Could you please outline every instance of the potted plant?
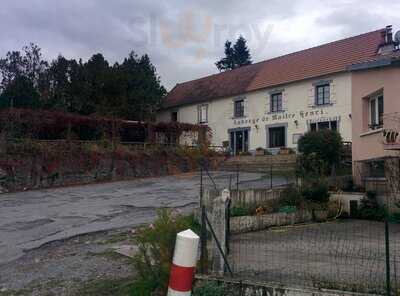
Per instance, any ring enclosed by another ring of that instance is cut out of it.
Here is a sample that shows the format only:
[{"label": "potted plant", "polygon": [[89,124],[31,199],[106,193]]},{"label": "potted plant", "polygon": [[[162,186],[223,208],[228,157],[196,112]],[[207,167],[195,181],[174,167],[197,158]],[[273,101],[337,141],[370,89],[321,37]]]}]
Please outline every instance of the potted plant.
[{"label": "potted plant", "polygon": [[287,155],[291,153],[290,152],[289,148],[284,147],[280,148],[279,153],[279,154],[283,155]]},{"label": "potted plant", "polygon": [[260,147],[258,147],[257,149],[256,147],[255,154],[257,156],[261,156],[265,155],[265,151],[264,148]]}]

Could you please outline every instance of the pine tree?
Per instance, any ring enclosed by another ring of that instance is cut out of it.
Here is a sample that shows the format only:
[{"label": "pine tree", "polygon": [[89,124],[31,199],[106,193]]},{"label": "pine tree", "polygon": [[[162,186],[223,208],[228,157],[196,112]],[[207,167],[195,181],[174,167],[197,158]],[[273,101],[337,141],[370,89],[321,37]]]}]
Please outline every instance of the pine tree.
[{"label": "pine tree", "polygon": [[243,36],[239,36],[234,46],[234,59],[235,65],[236,67],[240,67],[246,65],[252,64],[252,62],[250,52],[246,44],[246,40]]},{"label": "pine tree", "polygon": [[239,37],[232,48],[232,44],[228,39],[225,43],[225,57],[215,63],[216,67],[221,71],[231,70],[243,66],[248,65],[252,63],[250,52],[246,44],[246,40],[243,36],[239,36]]},{"label": "pine tree", "polygon": [[227,40],[225,43],[225,57],[223,58],[215,64],[220,71],[224,71],[233,69],[235,67],[234,58],[234,49],[231,42]]}]

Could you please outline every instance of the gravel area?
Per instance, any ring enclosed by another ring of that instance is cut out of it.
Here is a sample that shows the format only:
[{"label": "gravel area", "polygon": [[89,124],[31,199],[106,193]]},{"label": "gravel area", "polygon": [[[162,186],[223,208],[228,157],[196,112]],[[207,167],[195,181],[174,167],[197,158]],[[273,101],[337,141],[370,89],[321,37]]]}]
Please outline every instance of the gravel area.
[{"label": "gravel area", "polygon": [[134,278],[134,272],[130,258],[120,255],[113,250],[117,245],[132,244],[130,231],[124,230],[122,231],[110,231],[79,236],[65,240],[52,242],[28,252],[21,257],[11,262],[0,264],[0,295],[55,295],[59,296],[68,295],[79,295],[79,288],[90,280],[115,280],[129,278]]}]

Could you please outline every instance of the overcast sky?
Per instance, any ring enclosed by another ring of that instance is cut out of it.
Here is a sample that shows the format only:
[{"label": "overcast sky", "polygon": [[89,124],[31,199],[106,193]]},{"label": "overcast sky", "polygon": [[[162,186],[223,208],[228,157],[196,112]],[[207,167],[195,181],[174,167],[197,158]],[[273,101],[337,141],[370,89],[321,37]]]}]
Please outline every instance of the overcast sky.
[{"label": "overcast sky", "polygon": [[248,41],[254,63],[255,62],[376,29],[392,24],[395,31],[400,30],[400,2],[395,0],[371,1],[362,0],[358,1],[344,0],[327,1],[301,0],[241,0],[237,1],[199,0],[74,0],[2,0],[0,10],[0,25],[1,31],[0,56],[4,56],[7,51],[19,49],[24,45],[33,42],[39,45],[47,59],[53,59],[59,54],[72,58],[89,58],[92,54],[100,52],[111,62],[120,61],[132,50],[140,54],[148,53],[156,67],[164,85],[169,89],[177,83],[216,73],[215,61],[223,55],[223,44],[226,39],[234,39],[241,33]]}]

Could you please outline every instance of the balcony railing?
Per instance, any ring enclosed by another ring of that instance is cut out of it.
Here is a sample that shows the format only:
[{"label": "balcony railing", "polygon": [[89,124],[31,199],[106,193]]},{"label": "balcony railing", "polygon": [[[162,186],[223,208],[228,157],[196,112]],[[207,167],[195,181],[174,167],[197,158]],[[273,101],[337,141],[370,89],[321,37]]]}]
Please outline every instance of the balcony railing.
[{"label": "balcony railing", "polygon": [[383,145],[385,150],[400,150],[400,113],[396,111],[396,113],[385,114],[384,117],[384,122],[382,134],[382,139]]}]

